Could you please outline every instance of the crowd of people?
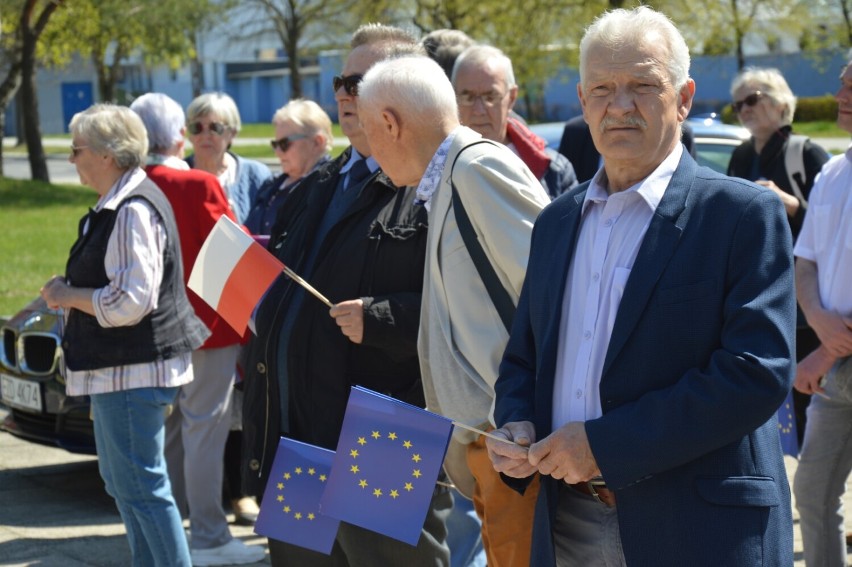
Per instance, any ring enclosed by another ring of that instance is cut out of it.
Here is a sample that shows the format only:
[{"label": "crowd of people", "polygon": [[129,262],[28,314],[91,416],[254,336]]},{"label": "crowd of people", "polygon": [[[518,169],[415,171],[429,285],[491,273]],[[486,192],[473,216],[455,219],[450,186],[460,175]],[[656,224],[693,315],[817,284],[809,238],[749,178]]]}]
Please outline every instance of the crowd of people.
[{"label": "crowd of people", "polygon": [[[416,546],[342,521],[329,556],[269,538],[270,563],[282,566],[528,566],[793,565],[792,497],[781,452],[776,411],[794,386],[803,449],[794,485],[807,566],[847,565],[841,500],[852,465],[852,297],[851,152],[833,157],[791,129],[796,99],[778,70],[748,68],[732,79],[732,107],[752,138],[735,150],[726,176],[696,165],[686,121],[695,93],[686,41],[666,16],[646,6],[608,11],[596,19],[580,41],[580,117],[567,123],[559,153],[548,148],[513,109],[518,93],[511,60],[496,47],[476,43],[459,30],[437,30],[421,40],[399,28],[371,23],[355,31],[340,75],[333,78],[340,127],[350,146],[333,159],[331,118],[312,100],[292,100],[274,114],[272,147],[282,173],[231,151],[241,125],[236,103],[222,92],[200,95],[185,109],[162,93],[143,94],[128,108],[99,103],[72,118],[71,163],[99,199],[81,223],[64,275],[47,281],[41,292],[50,307],[64,309],[67,393],[91,396],[100,473],[124,520],[134,566],[242,565],[263,560],[268,549],[232,538],[225,511],[229,501],[237,522],[254,522],[280,436],[335,450],[351,386],[364,386],[474,428],[456,428]],[[330,309],[282,274],[260,300],[245,340],[185,284],[208,232],[222,215],[232,219],[333,302]],[[852,64],[841,74],[838,125],[852,134]],[[194,153],[184,160],[187,135]]]}]

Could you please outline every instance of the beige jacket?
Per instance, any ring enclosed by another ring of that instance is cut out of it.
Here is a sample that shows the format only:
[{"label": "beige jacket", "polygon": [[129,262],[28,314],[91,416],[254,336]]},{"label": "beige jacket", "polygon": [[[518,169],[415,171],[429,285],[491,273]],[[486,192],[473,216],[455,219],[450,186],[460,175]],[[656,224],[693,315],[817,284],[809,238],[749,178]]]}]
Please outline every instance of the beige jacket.
[{"label": "beige jacket", "polygon": [[[480,427],[491,422],[495,383],[508,334],[479,276],[459,232],[453,210],[450,175],[453,164],[462,149],[481,137],[469,128],[461,128],[452,142],[440,184],[430,203],[429,230],[418,348],[427,406],[431,410],[468,425]],[[526,270],[532,227],[539,212],[550,200],[540,183],[513,152],[501,144],[483,143],[466,149],[455,164],[453,178],[463,204],[486,255],[504,287],[517,304]],[[475,435],[456,427],[455,436],[458,441],[471,443]]]}]

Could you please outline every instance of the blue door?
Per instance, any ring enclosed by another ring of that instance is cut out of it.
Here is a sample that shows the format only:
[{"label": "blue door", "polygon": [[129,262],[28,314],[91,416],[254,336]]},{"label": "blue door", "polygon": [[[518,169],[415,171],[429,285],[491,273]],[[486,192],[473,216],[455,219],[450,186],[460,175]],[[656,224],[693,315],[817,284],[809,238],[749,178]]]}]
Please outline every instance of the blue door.
[{"label": "blue door", "polygon": [[63,108],[64,132],[68,132],[68,125],[72,117],[77,113],[89,108],[93,103],[93,88],[91,82],[81,82],[67,83],[63,82],[61,86]]}]

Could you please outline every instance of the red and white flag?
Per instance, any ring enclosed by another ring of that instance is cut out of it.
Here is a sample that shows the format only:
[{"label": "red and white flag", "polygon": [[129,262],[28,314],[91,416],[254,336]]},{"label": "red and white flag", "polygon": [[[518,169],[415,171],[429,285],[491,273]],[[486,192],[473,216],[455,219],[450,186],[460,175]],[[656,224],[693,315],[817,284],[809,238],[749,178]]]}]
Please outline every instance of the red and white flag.
[{"label": "red and white flag", "polygon": [[251,314],[263,295],[272,283],[284,269],[284,265],[226,216],[222,216],[209,234],[198,255],[187,285],[196,293],[242,336],[245,332]]}]

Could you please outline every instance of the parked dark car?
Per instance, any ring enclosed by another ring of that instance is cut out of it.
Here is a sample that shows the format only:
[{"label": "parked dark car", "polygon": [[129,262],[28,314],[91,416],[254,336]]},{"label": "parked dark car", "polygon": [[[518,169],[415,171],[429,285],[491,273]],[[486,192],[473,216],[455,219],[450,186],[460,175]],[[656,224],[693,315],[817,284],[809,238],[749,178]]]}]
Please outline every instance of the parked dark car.
[{"label": "parked dark car", "polygon": [[59,311],[49,309],[43,299],[37,298],[7,321],[0,321],[2,340],[0,347],[0,399],[10,411],[0,427],[15,436],[35,442],[59,447],[74,453],[95,454],[95,443],[88,396],[66,396],[64,380],[61,371],[63,363],[61,347],[62,317]]},{"label": "parked dark car", "polygon": [[[700,165],[707,166],[721,173],[726,173],[730,158],[735,148],[751,136],[745,128],[724,124],[712,117],[688,118],[695,138],[696,160]],[[564,128],[564,122],[548,122],[529,125],[530,130],[544,139],[550,148],[558,150]]]}]

